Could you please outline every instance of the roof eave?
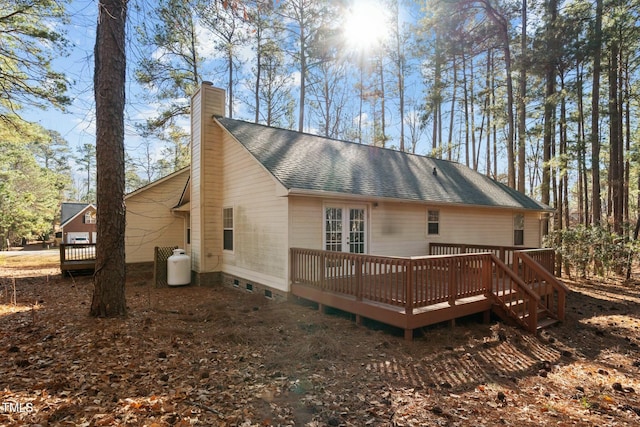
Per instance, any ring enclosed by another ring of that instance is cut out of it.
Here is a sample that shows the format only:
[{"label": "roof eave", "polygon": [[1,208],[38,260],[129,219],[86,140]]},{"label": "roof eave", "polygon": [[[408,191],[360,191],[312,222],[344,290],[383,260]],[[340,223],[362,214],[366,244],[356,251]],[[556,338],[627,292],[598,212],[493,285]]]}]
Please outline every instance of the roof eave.
[{"label": "roof eave", "polygon": [[382,201],[400,203],[407,203],[434,206],[451,206],[471,208],[491,209],[512,210],[540,212],[547,212],[552,213],[556,211],[550,207],[531,208],[527,208],[520,206],[496,206],[448,202],[386,197],[335,192],[320,190],[315,190],[295,188],[291,188],[285,193],[281,193],[280,196],[301,196],[321,198],[328,198],[353,199],[364,202],[378,202]]}]

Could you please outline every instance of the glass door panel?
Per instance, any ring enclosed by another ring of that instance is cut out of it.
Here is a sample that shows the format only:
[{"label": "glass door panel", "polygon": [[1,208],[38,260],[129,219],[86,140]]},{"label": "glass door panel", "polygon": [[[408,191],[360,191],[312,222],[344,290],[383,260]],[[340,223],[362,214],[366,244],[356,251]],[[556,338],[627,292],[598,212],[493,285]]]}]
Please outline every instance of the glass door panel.
[{"label": "glass door panel", "polygon": [[343,235],[342,231],[343,227],[342,212],[341,208],[329,207],[325,209],[325,250],[330,251],[342,251],[342,243]]},{"label": "glass door panel", "polygon": [[361,208],[351,208],[349,211],[349,239],[348,237],[349,252],[361,254],[365,253],[365,209]]}]

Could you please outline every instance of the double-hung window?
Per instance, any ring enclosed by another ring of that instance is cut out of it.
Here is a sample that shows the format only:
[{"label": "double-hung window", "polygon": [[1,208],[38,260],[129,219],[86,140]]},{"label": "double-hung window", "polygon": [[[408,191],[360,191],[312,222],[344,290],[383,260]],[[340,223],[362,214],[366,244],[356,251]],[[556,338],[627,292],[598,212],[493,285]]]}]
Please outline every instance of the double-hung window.
[{"label": "double-hung window", "polygon": [[519,246],[524,245],[524,214],[519,213],[514,215],[514,245]]},{"label": "double-hung window", "polygon": [[439,210],[428,210],[427,219],[427,235],[439,235]]},{"label": "double-hung window", "polygon": [[233,251],[234,237],[234,230],[233,211],[233,207],[223,209],[223,250]]}]

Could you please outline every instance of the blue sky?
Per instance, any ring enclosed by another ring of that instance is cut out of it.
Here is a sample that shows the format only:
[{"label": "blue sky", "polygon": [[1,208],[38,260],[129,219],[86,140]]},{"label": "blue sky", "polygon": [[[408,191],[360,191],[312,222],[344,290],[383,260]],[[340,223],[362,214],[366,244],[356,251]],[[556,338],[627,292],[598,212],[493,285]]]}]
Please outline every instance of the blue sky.
[{"label": "blue sky", "polygon": [[[67,8],[72,22],[62,27],[72,45],[69,49],[68,56],[55,59],[53,65],[54,70],[64,72],[71,84],[69,95],[73,103],[63,111],[53,108],[45,110],[33,109],[23,111],[22,115],[26,120],[38,123],[47,129],[58,131],[68,142],[72,150],[87,143],[95,144],[95,107],[93,89],[94,51],[98,1],[76,1],[71,2]],[[135,83],[132,72],[135,51],[128,49],[127,101],[125,142],[128,150],[135,150],[141,141],[133,126],[137,122],[141,122],[153,112],[140,97],[141,88]],[[131,21],[127,27],[128,39],[132,39],[133,27]],[[133,18],[137,14],[129,13]]]},{"label": "blue sky", "polygon": [[[63,27],[72,45],[68,56],[54,60],[55,70],[65,73],[72,84],[69,94],[73,102],[65,112],[53,109],[25,111],[23,115],[27,120],[37,122],[45,128],[58,131],[69,143],[75,153],[76,148],[88,143],[95,144],[95,132],[93,88],[94,48],[98,4],[96,0],[88,1],[72,0],[68,7],[71,22]],[[125,125],[126,127],[125,142],[127,152],[135,156],[144,142],[135,130],[135,124],[140,124],[156,114],[156,108],[145,99],[145,92],[135,81],[133,73],[141,53],[135,42],[135,29],[136,21],[150,15],[143,10],[152,6],[147,2],[131,1],[129,5],[129,21],[127,29],[129,43],[127,49],[128,72],[127,79],[127,100]],[[234,117],[249,118],[242,105],[238,102],[238,111],[234,111]],[[204,78],[212,81],[219,86],[224,82],[216,82],[214,68],[209,67],[212,76]],[[425,143],[416,151],[423,154],[427,149],[429,144]],[[294,76],[293,81],[295,86],[299,81]],[[156,144],[156,153],[160,150],[159,144]],[[188,120],[184,120],[184,127],[188,126]],[[214,52],[204,52],[208,55]]]}]

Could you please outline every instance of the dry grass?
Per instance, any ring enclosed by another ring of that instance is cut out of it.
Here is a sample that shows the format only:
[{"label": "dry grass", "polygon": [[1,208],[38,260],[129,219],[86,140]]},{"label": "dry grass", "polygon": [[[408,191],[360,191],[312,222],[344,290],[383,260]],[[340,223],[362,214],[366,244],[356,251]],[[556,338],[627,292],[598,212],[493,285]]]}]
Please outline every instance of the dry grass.
[{"label": "dry grass", "polygon": [[60,256],[58,251],[51,250],[45,255],[35,255],[29,252],[27,252],[16,254],[8,254],[0,251],[0,267],[16,270],[16,274],[21,271],[35,269],[39,270],[43,268],[58,268],[60,263]]}]

